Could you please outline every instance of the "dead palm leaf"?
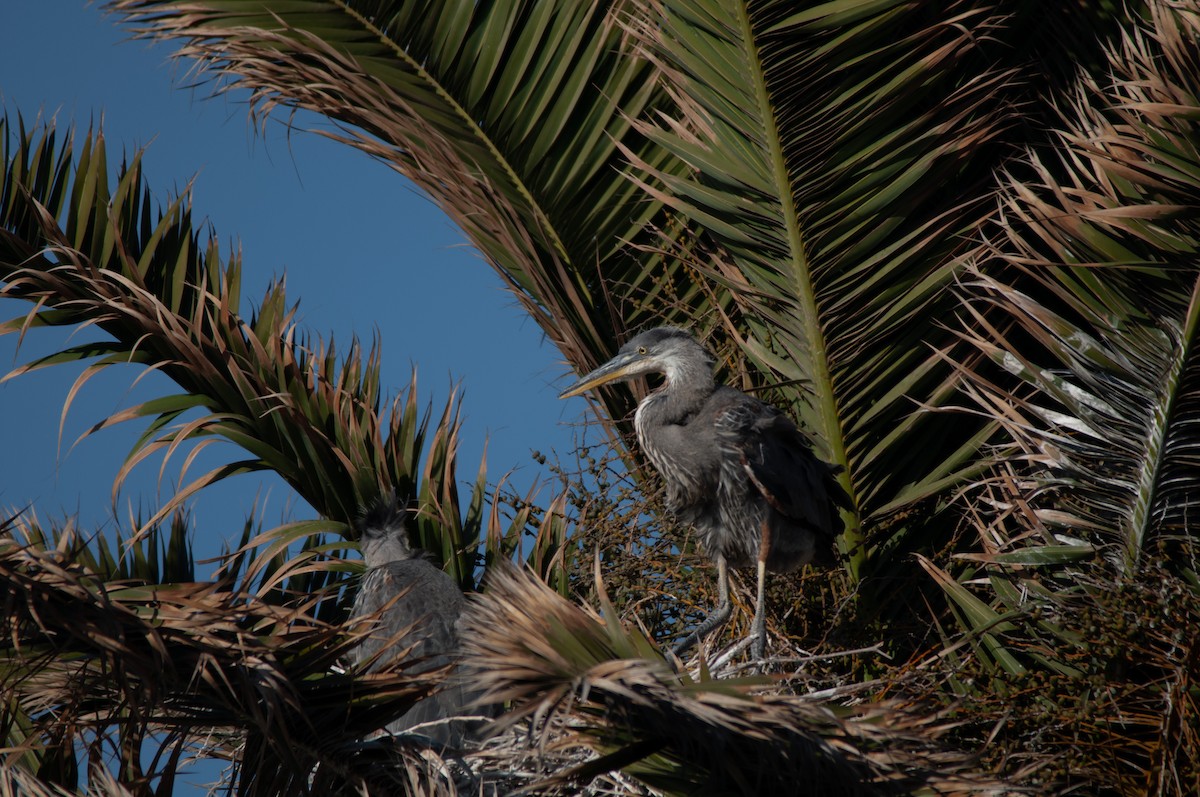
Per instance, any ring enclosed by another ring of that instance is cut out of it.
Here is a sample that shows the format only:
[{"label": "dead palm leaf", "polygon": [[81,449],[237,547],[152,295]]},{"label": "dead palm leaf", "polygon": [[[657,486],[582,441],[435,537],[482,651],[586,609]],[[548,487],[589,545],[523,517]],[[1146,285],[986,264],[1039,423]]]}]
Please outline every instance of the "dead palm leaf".
[{"label": "dead palm leaf", "polygon": [[[154,758],[154,749],[186,748],[233,759],[252,755],[253,765],[240,768],[241,794],[296,793],[318,769],[325,783],[356,784],[384,774],[386,767],[354,769],[347,758],[371,755],[363,740],[431,692],[447,674],[446,667],[416,674],[391,669],[369,674],[339,671],[335,666],[371,629],[347,629],[317,621],[310,612],[317,599],[292,607],[277,606],[221,583],[203,582],[160,585],[136,581],[109,581],[66,557],[62,550],[19,542],[11,536],[0,538],[0,598],[4,605],[2,661],[4,708],[0,725],[7,729],[12,756],[26,754],[41,762],[60,752],[73,759],[75,744],[84,743],[93,759],[111,753],[120,759],[125,783],[173,773],[179,761]],[[390,766],[419,754],[396,747],[389,756]],[[140,742],[153,738],[160,742],[144,749]],[[16,727],[22,728],[19,742],[12,744]]]},{"label": "dead palm leaf", "polygon": [[533,792],[569,785],[578,789],[603,772],[619,769],[657,791],[684,794],[775,793],[851,794],[912,793],[926,787],[937,793],[1003,793],[1006,785],[968,773],[968,758],[943,749],[937,738],[951,726],[934,717],[918,717],[897,704],[877,703],[851,707],[796,696],[758,694],[768,683],[763,680],[693,680],[675,672],[645,635],[621,627],[611,606],[602,596],[600,614],[571,605],[535,578],[504,567],[491,570],[485,594],[476,598],[465,619],[466,666],[488,700],[511,702],[512,710],[500,723],[529,722],[540,749],[589,747],[595,756],[528,789]]},{"label": "dead palm leaf", "polygon": [[1005,743],[1017,749],[1023,723],[1034,723],[1066,749],[1046,774],[1068,784],[1102,784],[1118,793],[1186,794],[1200,754],[1195,735],[1177,729],[1196,725],[1194,689],[1198,671],[1195,647],[1164,628],[1190,627],[1200,591],[1192,517],[1195,513],[1197,339],[1200,281],[1195,263],[1200,237],[1195,215],[1200,177],[1196,117],[1200,102],[1200,5],[1154,1],[1144,22],[1126,33],[1107,53],[1113,74],[1106,81],[1081,76],[1078,93],[1062,106],[1059,139],[1054,150],[1031,151],[1004,173],[995,216],[971,270],[966,339],[1019,382],[1014,387],[976,368],[963,368],[967,389],[984,413],[1002,422],[1011,441],[990,477],[971,494],[981,545],[958,576],[932,569],[953,603],[980,670],[1000,685],[977,694],[979,713],[1007,711],[988,702],[999,692],[1043,693],[1038,710],[1006,720]]}]

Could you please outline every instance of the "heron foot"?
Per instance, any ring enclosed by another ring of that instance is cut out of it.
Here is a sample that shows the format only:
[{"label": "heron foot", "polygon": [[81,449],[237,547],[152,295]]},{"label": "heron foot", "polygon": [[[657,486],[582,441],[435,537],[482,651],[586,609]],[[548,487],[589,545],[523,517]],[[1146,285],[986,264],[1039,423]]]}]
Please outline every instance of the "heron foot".
[{"label": "heron foot", "polygon": [[673,647],[672,652],[676,657],[682,658],[682,654],[688,650],[711,632],[716,630],[727,623],[732,613],[732,605],[729,594],[728,565],[723,555],[718,554],[716,558],[718,573],[718,584],[719,602],[717,607],[687,636]]},{"label": "heron foot", "polygon": [[765,629],[752,633],[751,656],[753,660],[761,662],[765,656],[766,638]]},{"label": "heron foot", "polygon": [[674,656],[682,659],[684,654],[694,646],[700,640],[695,631],[687,635],[684,639],[676,643],[671,650]]},{"label": "heron foot", "polygon": [[672,653],[679,658],[702,639],[728,622],[732,612],[732,604],[726,600],[718,606],[689,634],[672,648]]}]

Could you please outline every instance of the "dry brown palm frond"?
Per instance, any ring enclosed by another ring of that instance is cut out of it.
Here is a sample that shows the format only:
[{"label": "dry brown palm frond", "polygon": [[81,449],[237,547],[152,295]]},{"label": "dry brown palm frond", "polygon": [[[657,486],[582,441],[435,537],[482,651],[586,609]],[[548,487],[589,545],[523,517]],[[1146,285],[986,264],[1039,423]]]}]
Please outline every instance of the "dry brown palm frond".
[{"label": "dry brown palm frond", "polygon": [[[114,744],[152,737],[183,747],[205,738],[209,754],[225,757],[253,754],[254,765],[242,769],[242,778],[257,783],[302,784],[310,771],[320,771],[328,782],[355,783],[364,776],[347,763],[363,750],[363,739],[434,690],[447,673],[446,667],[417,675],[394,671],[365,674],[342,672],[335,665],[370,629],[348,631],[313,619],[310,600],[288,607],[273,605],[219,583],[202,582],[162,586],[128,582],[109,583],[55,551],[20,544],[7,537],[0,540],[0,600],[3,604],[1,687],[5,696],[2,726],[23,728],[22,737],[10,754],[40,756],[84,742],[98,756]],[[123,754],[126,772],[143,771],[140,746]]]},{"label": "dry brown palm frond", "polygon": [[761,679],[717,680],[702,672],[699,681],[677,673],[643,634],[621,628],[603,596],[601,614],[572,605],[535,579],[506,567],[492,572],[484,595],[475,600],[465,619],[466,666],[487,699],[511,702],[512,709],[499,726],[528,720],[537,750],[590,749],[595,757],[532,786],[531,790],[584,784],[600,773],[619,770],[652,788],[681,793],[786,793],[802,787],[819,794],[901,793],[923,788],[942,793],[1000,793],[1010,790],[1004,783],[970,773],[970,758],[945,748],[938,739],[953,726],[935,711],[923,716],[910,706],[884,701],[847,707],[794,695],[758,694],[768,682]]},{"label": "dry brown palm frond", "polygon": [[1176,630],[1195,627],[1197,599],[1195,514],[1200,326],[1199,223],[1200,4],[1192,0],[1152,0],[1139,19],[1107,47],[1104,75],[1079,74],[1075,91],[1059,105],[1051,146],[1029,149],[999,174],[996,206],[964,289],[963,336],[984,355],[993,370],[964,368],[964,390],[976,409],[1003,424],[1008,439],[987,479],[966,493],[981,543],[952,573],[922,562],[950,597],[961,634],[943,653],[960,659],[968,676],[953,676],[977,736],[991,741],[989,755],[1042,765],[1040,786],[1113,794],[1194,794],[1200,756],[1196,733],[1195,686],[1200,670],[1193,638]]},{"label": "dry brown palm frond", "polygon": [[[0,797],[78,797],[79,792],[42,780],[31,773],[18,767],[0,766]],[[105,768],[97,766],[90,770],[88,780],[88,794],[94,797],[135,797],[133,792],[120,782]]]},{"label": "dry brown palm frond", "polygon": [[591,764],[601,758],[593,746],[585,743],[571,729],[580,727],[571,718],[557,713],[544,721],[555,729],[540,732],[547,740],[545,744],[534,744],[530,719],[521,720],[495,733],[465,755],[464,760],[477,774],[477,780],[504,795],[538,795],[544,797],[619,795],[623,797],[658,797],[662,792],[619,770],[594,771],[585,784],[579,779],[557,779],[557,775]]}]

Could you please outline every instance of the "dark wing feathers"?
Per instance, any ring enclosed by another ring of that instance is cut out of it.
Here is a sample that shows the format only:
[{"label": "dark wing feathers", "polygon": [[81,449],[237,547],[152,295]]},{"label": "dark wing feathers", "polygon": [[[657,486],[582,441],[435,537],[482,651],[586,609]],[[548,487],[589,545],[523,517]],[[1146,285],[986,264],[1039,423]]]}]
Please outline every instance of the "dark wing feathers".
[{"label": "dark wing feathers", "polygon": [[[465,603],[462,593],[448,576],[426,559],[396,560],[368,571],[356,599],[353,615],[357,617],[382,612],[371,636],[363,641],[355,653],[356,662],[373,656],[380,648],[396,644],[399,649],[412,648],[410,658],[424,660],[414,664],[413,669],[418,672],[445,664],[458,645],[455,625]],[[372,665],[371,669],[392,665],[386,656]],[[406,635],[396,640],[396,636],[407,631]]]},{"label": "dark wing feathers", "polygon": [[830,538],[839,533],[843,525],[837,508],[849,506],[849,499],[835,477],[836,471],[816,457],[807,441],[792,421],[779,410],[731,388],[722,389],[721,406],[714,420],[718,435],[727,450],[737,451],[746,476],[775,510],[817,533]]},{"label": "dark wing feathers", "polygon": [[[370,671],[399,666],[410,672],[421,673],[452,663],[458,656],[459,644],[457,623],[465,605],[465,598],[452,579],[425,558],[391,561],[368,570],[361,583],[352,614],[354,618],[377,614],[378,619],[371,635],[363,640],[353,653],[354,662],[361,663],[373,659],[367,666]],[[453,675],[437,693],[419,703],[387,727],[395,734],[428,722],[466,713],[470,700],[462,683]],[[455,721],[424,728],[420,731],[438,742],[459,746],[465,733],[463,723]],[[397,656],[403,656],[403,663],[397,662]]]}]

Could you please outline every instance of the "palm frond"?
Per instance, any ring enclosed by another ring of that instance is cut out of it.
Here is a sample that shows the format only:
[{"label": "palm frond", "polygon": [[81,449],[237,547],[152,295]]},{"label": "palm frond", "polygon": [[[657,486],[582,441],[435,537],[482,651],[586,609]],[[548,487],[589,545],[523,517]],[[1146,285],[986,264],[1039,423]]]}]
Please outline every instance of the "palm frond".
[{"label": "palm frond", "polygon": [[235,759],[253,752],[255,765],[242,769],[243,794],[295,792],[317,766],[349,783],[361,782],[365,773],[347,766],[347,757],[362,748],[364,738],[429,694],[447,674],[443,669],[415,675],[392,669],[370,674],[337,671],[334,667],[371,629],[347,629],[317,621],[309,612],[318,599],[284,608],[231,588],[227,582],[199,582],[162,585],[135,581],[110,581],[65,556],[61,546],[50,548],[0,537],[0,579],[4,602],[3,691],[6,696],[2,722],[10,747],[39,761],[74,760],[76,743],[87,742],[94,760],[111,754],[121,762],[123,782],[133,783],[173,771],[177,763],[146,758],[141,742],[154,737],[163,746],[194,750],[203,738],[207,754]]},{"label": "palm frond", "polygon": [[[0,797],[76,797],[78,792],[73,789],[48,782],[21,768],[7,766],[0,769]],[[102,767],[95,767],[88,773],[88,793],[101,797],[134,797],[133,793],[107,770]]]},{"label": "palm frond", "polygon": [[[1005,718],[987,732],[1008,755],[1045,764],[1041,782],[1047,788],[1104,786],[1118,793],[1186,793],[1200,756],[1196,735],[1177,729],[1196,725],[1196,647],[1167,629],[1192,625],[1200,589],[1193,524],[1195,501],[1197,338],[1200,278],[1195,262],[1200,233],[1195,216],[1200,176],[1196,121],[1200,100],[1200,8],[1193,4],[1152,2],[1145,21],[1129,31],[1108,52],[1112,73],[1107,81],[1081,75],[1079,92],[1061,108],[1057,147],[1029,152],[1003,174],[996,215],[969,274],[965,338],[1018,383],[998,382],[982,369],[963,368],[966,388],[982,412],[1004,424],[1010,442],[991,475],[969,493],[982,548],[954,576],[925,562],[956,606],[973,677],[988,682],[986,690],[954,678],[982,725],[988,716]],[[1053,759],[1020,740],[1030,726],[1060,752]],[[1014,695],[1036,695],[1036,709],[1009,714]]]},{"label": "palm frond", "polygon": [[132,520],[133,528],[144,528],[146,532],[132,539],[125,539],[118,529],[115,535],[84,534],[72,518],[46,525],[39,521],[36,512],[30,509],[12,517],[10,523],[12,533],[26,544],[37,548],[57,550],[64,558],[96,574],[106,581],[135,580],[152,583],[179,583],[195,581],[195,557],[190,538],[191,518],[185,510],[171,516],[169,523],[148,526],[139,520]]},{"label": "palm frond", "polygon": [[[935,353],[948,337],[937,325],[953,305],[954,254],[965,248],[965,233],[984,215],[984,176],[971,162],[986,155],[1005,126],[1004,91],[1013,74],[1000,69],[977,70],[978,49],[999,20],[984,5],[955,2],[935,13],[906,3],[826,4],[804,12],[787,3],[666,3],[642,22],[641,40],[662,70],[683,114],[645,131],[693,168],[685,179],[642,164],[646,189],[676,210],[711,242],[707,259],[694,265],[717,290],[730,296],[721,333],[760,376],[753,383],[777,384],[826,459],[845,468],[844,482],[868,524],[906,503],[932,496],[969,463],[978,429],[958,429],[939,446],[912,446],[912,439],[929,437],[931,421],[915,410],[947,400],[950,373]],[[844,539],[856,572],[871,556],[856,527]]]},{"label": "palm frond", "polygon": [[501,724],[527,719],[541,738],[541,749],[591,748],[595,757],[530,789],[573,784],[576,789],[598,774],[619,768],[655,790],[679,794],[782,793],[802,789],[815,794],[909,793],[925,787],[941,793],[988,793],[1005,791],[1004,784],[968,773],[967,758],[942,749],[936,738],[947,728],[935,716],[920,718],[897,705],[882,702],[850,708],[819,700],[759,693],[767,684],[766,680],[693,679],[675,672],[645,635],[622,627],[600,584],[601,612],[588,611],[567,602],[535,578],[509,567],[492,569],[485,594],[476,597],[464,620],[465,666],[489,701],[509,701],[514,708]]},{"label": "palm frond", "polygon": [[197,61],[201,72],[228,88],[248,90],[259,114],[279,108],[312,110],[338,123],[337,131],[324,131],[397,169],[430,194],[513,289],[527,311],[573,363],[600,363],[623,327],[648,317],[644,308],[621,297],[658,294],[672,265],[660,259],[653,275],[626,247],[662,209],[623,177],[618,141],[661,169],[672,171],[668,155],[632,130],[632,120],[664,102],[649,64],[629,56],[609,9],[622,3],[512,0],[494,3],[352,2],[176,2],[157,0],[118,0],[107,5],[142,36],[181,42],[180,55]]},{"label": "palm frond", "polygon": [[[297,326],[282,281],[270,287],[250,321],[240,316],[240,259],[222,260],[215,233],[195,231],[186,194],[157,210],[145,185],[139,153],[125,163],[115,186],[110,186],[105,142],[99,133],[86,135],[76,151],[70,143],[60,147],[53,129],[12,131],[7,121],[0,123],[5,166],[4,193],[0,200],[0,275],[5,280],[2,295],[32,302],[31,312],[0,325],[0,333],[25,333],[40,326],[96,326],[113,338],[74,346],[14,370],[5,378],[60,363],[88,363],[65,401],[64,415],[92,375],[115,364],[136,363],[169,376],[183,392],[148,399],[98,422],[85,435],[124,421],[150,419],[114,482],[114,496],[132,469],[156,454],[182,457],[181,489],[146,522],[157,523],[206,485],[245,472],[274,470],[326,519],[319,528],[305,529],[306,538],[329,533],[346,536],[362,505],[382,490],[395,488],[403,500],[415,500],[422,511],[421,544],[442,557],[455,580],[471,586],[482,508],[477,500],[466,518],[456,488],[459,403],[453,395],[439,417],[418,408],[416,380],[385,407],[381,395],[378,345],[365,352],[356,340],[340,358],[333,341],[310,346]],[[232,442],[248,455],[189,478],[187,471],[199,452],[218,441]]]},{"label": "palm frond", "polygon": [[[1200,370],[1195,347],[1200,316],[1200,275],[1194,263],[1200,237],[1193,210],[1200,185],[1200,161],[1194,117],[1200,104],[1200,49],[1196,45],[1200,16],[1167,3],[1153,3],[1152,26],[1130,32],[1110,54],[1115,76],[1107,85],[1085,79],[1079,95],[1063,112],[1063,131],[1056,157],[1030,152],[1023,171],[1015,167],[1007,173],[994,237],[976,266],[973,286],[989,310],[1002,312],[987,322],[979,309],[969,318],[977,325],[970,342],[1023,382],[1025,390],[1001,391],[981,378],[972,383],[985,406],[1008,405],[1004,422],[1019,447],[1020,471],[1040,474],[1040,494],[1031,502],[1046,524],[1103,547],[1119,571],[1128,572],[1160,543],[1191,539],[1188,520],[1195,503],[1190,475],[1199,445],[1190,430],[1198,411],[1192,387]],[[1054,537],[1041,536],[1039,544],[1055,544]]]}]

